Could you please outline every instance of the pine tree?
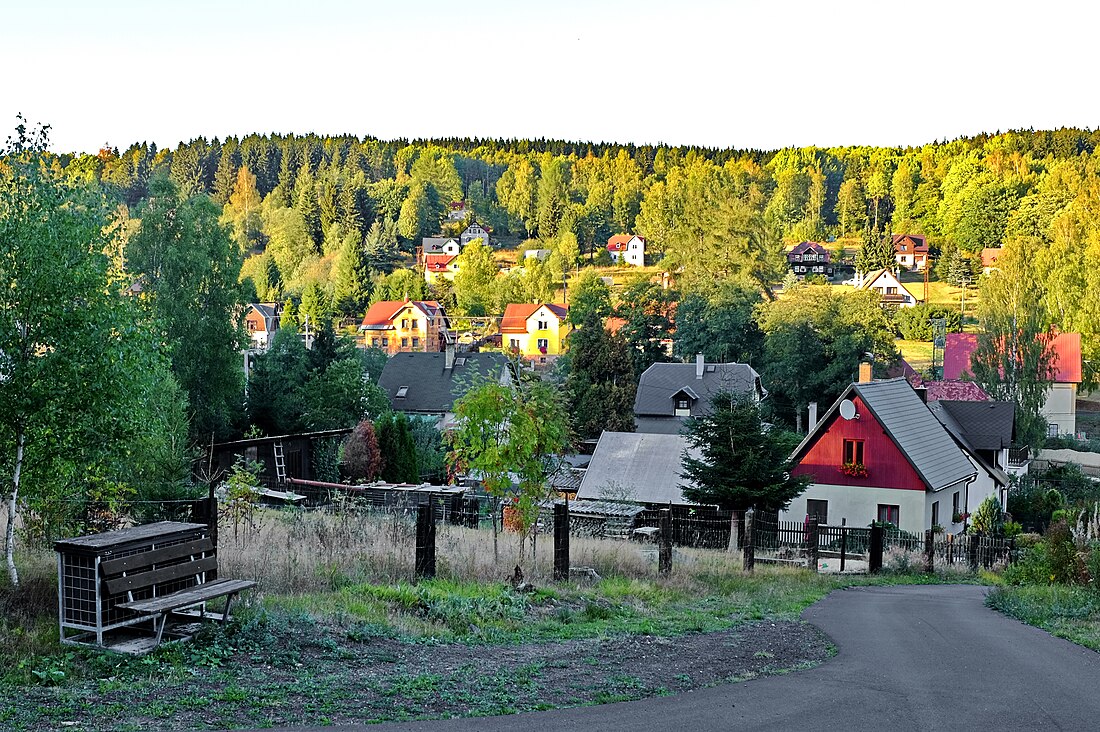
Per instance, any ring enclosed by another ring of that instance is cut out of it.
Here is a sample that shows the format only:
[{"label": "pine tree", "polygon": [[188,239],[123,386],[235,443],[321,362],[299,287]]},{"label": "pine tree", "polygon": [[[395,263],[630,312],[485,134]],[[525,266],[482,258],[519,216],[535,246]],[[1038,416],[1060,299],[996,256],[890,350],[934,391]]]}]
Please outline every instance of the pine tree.
[{"label": "pine tree", "polygon": [[637,381],[628,344],[622,337],[607,331],[598,312],[590,311],[583,325],[570,336],[570,371],[565,388],[575,432],[583,439],[598,437],[602,431],[633,432],[634,428],[633,408],[637,386]]}]

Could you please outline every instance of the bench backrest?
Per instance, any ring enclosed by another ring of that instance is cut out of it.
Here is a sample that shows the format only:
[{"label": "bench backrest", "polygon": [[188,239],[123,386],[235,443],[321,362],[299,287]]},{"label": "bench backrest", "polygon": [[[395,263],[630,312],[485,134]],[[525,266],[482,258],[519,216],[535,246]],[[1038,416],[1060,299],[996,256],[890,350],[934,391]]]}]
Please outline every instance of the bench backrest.
[{"label": "bench backrest", "polygon": [[215,548],[210,538],[202,538],[100,562],[100,568],[106,595],[112,596],[196,577],[217,569],[217,561]]}]

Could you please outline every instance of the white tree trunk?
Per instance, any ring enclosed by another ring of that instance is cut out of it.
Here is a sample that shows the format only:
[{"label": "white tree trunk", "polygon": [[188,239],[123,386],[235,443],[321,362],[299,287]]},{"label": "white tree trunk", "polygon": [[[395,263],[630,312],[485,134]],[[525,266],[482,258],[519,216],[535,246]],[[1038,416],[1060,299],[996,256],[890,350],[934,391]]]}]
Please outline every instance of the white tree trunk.
[{"label": "white tree trunk", "polygon": [[22,428],[18,428],[17,436],[16,458],[12,484],[12,490],[7,502],[6,553],[6,562],[10,580],[13,586],[19,586],[19,578],[14,559],[15,537],[15,525],[17,513],[17,504],[25,442],[25,434]]}]

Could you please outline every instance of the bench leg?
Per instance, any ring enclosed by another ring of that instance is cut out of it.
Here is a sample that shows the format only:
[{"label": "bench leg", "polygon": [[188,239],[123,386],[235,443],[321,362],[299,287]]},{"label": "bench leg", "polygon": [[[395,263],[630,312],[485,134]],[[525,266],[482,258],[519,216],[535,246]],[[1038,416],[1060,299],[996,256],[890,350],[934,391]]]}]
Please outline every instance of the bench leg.
[{"label": "bench leg", "polygon": [[232,593],[226,596],[226,604],[223,612],[221,621],[223,624],[227,622],[229,615],[230,611],[230,607],[233,600],[237,593]]},{"label": "bench leg", "polygon": [[156,631],[156,644],[158,647],[161,642],[166,623],[168,617],[168,613],[163,613],[153,620]]}]

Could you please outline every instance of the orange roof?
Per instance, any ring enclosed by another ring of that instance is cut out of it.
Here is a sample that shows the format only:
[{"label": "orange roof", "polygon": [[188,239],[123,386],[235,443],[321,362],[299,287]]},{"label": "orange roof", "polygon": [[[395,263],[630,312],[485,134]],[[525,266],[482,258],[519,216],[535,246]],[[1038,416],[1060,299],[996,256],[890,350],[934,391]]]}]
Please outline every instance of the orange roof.
[{"label": "orange roof", "polygon": [[415,301],[405,300],[403,301],[379,301],[370,306],[361,323],[361,327],[374,329],[392,327],[393,318],[407,305],[412,305],[422,311],[426,316],[433,317],[441,312],[441,305],[436,301]]},{"label": "orange roof", "polygon": [[608,250],[615,251],[620,251],[625,248],[627,243],[632,239],[634,235],[628,234],[619,234],[609,238],[607,246]]},{"label": "orange roof", "polygon": [[981,260],[983,267],[991,268],[996,266],[998,260],[1001,253],[1001,248],[984,248],[981,253]]},{"label": "orange roof", "polygon": [[928,253],[928,247],[926,237],[922,235],[910,234],[892,234],[892,241],[896,251],[901,251],[899,247],[906,240],[913,243],[913,253]]},{"label": "orange roof", "polygon": [[436,272],[446,270],[448,266],[453,260],[457,258],[457,255],[435,254],[429,254],[424,256],[425,264],[426,268],[430,271]]},{"label": "orange roof", "polygon": [[615,316],[610,316],[605,321],[605,328],[609,333],[614,334],[618,332],[627,324],[627,320],[623,318]]},{"label": "orange roof", "polygon": [[567,305],[555,304],[510,303],[506,307],[501,323],[501,332],[521,333],[527,331],[527,320],[541,308],[546,307],[557,317],[559,321],[564,320],[568,310]]}]

